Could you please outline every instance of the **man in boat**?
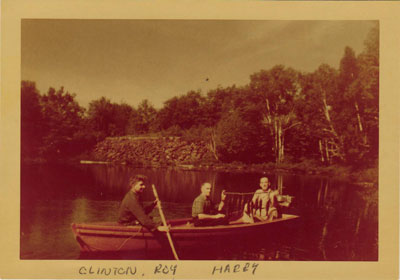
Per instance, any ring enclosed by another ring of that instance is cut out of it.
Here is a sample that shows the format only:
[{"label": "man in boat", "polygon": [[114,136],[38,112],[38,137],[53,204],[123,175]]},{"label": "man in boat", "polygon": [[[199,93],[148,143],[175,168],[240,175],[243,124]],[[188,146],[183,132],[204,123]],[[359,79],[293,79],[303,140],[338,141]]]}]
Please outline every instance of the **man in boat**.
[{"label": "man in boat", "polygon": [[253,217],[257,219],[262,221],[275,219],[278,217],[277,198],[278,194],[279,194],[277,190],[272,190],[270,186],[271,186],[269,179],[266,177],[262,177],[260,180],[260,188],[254,194],[250,204],[251,212]]},{"label": "man in boat", "polygon": [[136,175],[129,178],[129,185],[130,189],[125,196],[120,206],[119,213],[119,217],[118,222],[123,225],[134,225],[139,224],[143,226],[153,233],[156,233],[160,231],[166,231],[165,227],[153,221],[148,215],[157,205],[157,199],[151,204],[144,208],[141,198],[141,196],[145,188],[146,188],[145,183],[147,179],[144,175]]},{"label": "man in boat", "polygon": [[226,196],[224,192],[221,193],[221,200],[219,204],[215,204],[211,201],[210,196],[211,191],[212,187],[210,183],[206,182],[201,187],[201,193],[194,201],[192,207],[192,215],[193,221],[195,226],[205,226],[224,225],[229,223],[227,217],[222,213],[224,205],[224,201]]}]

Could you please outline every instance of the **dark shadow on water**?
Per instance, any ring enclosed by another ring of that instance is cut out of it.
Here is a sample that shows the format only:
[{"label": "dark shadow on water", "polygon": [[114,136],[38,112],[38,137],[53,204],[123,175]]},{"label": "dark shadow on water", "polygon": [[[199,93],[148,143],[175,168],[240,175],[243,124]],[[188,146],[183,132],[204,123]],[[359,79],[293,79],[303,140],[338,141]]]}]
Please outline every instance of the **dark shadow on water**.
[{"label": "dark shadow on water", "polygon": [[[205,248],[201,246],[188,248],[188,249],[178,251],[179,260],[264,260],[281,260],[290,260],[296,251],[296,249],[278,242],[266,246],[247,242],[244,244],[229,244],[222,246],[212,246]],[[171,252],[160,251],[156,252],[136,252],[106,252],[108,253],[100,252],[81,253],[78,259],[87,260],[175,260]]]},{"label": "dark shadow on water", "polygon": [[171,252],[140,252],[134,251],[136,252],[81,252],[78,259],[85,260],[173,260],[174,258]]}]

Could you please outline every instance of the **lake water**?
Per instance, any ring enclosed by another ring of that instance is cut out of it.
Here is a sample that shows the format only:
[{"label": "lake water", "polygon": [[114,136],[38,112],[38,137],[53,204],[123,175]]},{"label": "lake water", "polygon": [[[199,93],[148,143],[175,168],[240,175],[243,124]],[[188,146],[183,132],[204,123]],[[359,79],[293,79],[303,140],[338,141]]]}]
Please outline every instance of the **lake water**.
[{"label": "lake water", "polygon": [[[282,193],[296,197],[290,208],[284,211],[301,217],[295,228],[283,238],[251,246],[247,244],[237,244],[223,250],[200,252],[186,258],[193,259],[245,260],[353,261],[378,261],[378,190],[360,187],[334,178],[268,173],[240,173],[167,169],[142,169],[125,166],[93,165],[21,165],[21,218],[20,259],[77,259],[81,257],[78,245],[71,230],[71,223],[80,223],[117,220],[119,204],[127,191],[128,177],[134,174],[143,174],[148,176],[150,183],[144,193],[144,201],[154,200],[150,185],[155,183],[167,219],[190,217],[192,200],[200,193],[200,185],[207,181],[213,184],[212,198],[217,202],[221,190],[236,192],[251,192],[258,189],[260,176],[268,176],[274,185],[281,180],[283,184]],[[156,219],[160,219],[156,208],[151,214]]]}]

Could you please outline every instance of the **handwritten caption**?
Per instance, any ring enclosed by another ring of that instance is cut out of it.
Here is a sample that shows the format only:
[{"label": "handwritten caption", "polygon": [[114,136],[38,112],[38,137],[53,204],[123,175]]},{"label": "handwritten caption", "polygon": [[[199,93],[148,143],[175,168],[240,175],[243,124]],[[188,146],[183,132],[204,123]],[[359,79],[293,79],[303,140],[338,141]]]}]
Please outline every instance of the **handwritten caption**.
[{"label": "handwritten caption", "polygon": [[[147,270],[139,271],[138,267],[134,266],[118,267],[103,267],[85,266],[81,266],[78,271],[79,275],[114,276],[120,276],[124,275],[128,276],[143,277],[147,274],[155,275],[159,275],[176,276],[178,269],[178,264],[168,265],[160,263],[154,266],[153,269]],[[215,275],[245,273],[254,275],[259,265],[260,264],[247,262],[245,263],[236,264],[216,265],[212,265],[209,270],[211,276]]]},{"label": "handwritten caption", "polygon": [[239,264],[231,265],[233,264],[221,265],[217,265],[213,267],[211,275],[220,274],[238,273],[242,272],[247,273],[251,273],[254,275],[259,264],[255,263],[247,263],[243,264]]},{"label": "handwritten caption", "polygon": [[[91,275],[114,276],[125,275],[134,276],[145,276],[144,272],[140,273],[136,266],[118,267],[103,267],[83,266],[79,268],[79,275]],[[159,274],[170,275],[176,275],[178,265],[169,265],[157,264],[152,272],[153,275]]]}]

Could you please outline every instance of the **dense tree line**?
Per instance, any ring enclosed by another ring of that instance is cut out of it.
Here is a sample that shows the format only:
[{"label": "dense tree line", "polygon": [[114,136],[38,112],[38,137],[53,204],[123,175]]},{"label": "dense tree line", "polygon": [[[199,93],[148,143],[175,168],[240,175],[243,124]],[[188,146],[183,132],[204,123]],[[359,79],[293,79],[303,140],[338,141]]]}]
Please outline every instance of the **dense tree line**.
[{"label": "dense tree line", "polygon": [[136,107],[123,103],[117,104],[104,97],[92,101],[86,110],[76,102],[75,95],[65,92],[63,88],[57,90],[50,88],[46,94],[40,95],[33,82],[23,81],[21,87],[21,154],[23,158],[34,158],[57,159],[79,154],[90,149],[96,143],[110,136],[139,135],[181,136],[190,139],[200,138],[209,142],[208,146],[216,160],[229,162],[238,161],[249,163],[268,162],[282,163],[287,162],[313,161],[326,166],[337,163],[361,167],[375,164],[378,158],[379,82],[379,32],[377,27],[371,30],[365,42],[364,50],[358,56],[350,47],[346,47],[338,70],[324,63],[311,73],[304,73],[279,65],[250,75],[250,83],[241,87],[233,86],[211,90],[205,96],[199,91],[190,91],[184,95],[176,96],[166,101],[161,109],[156,110],[148,100],[144,100]]}]

